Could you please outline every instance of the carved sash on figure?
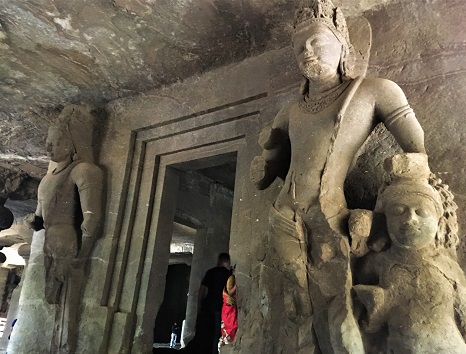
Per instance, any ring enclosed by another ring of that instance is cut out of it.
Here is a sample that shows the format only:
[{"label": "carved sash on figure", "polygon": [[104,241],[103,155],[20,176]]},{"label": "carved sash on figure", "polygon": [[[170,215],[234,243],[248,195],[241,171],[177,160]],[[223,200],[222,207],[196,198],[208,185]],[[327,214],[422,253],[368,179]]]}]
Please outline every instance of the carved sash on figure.
[{"label": "carved sash on figure", "polygon": [[92,148],[92,116],[84,107],[69,105],[63,110],[59,118],[59,123],[50,128],[47,140],[47,148],[51,159],[57,166],[43,178],[39,186],[37,211],[30,222],[32,228],[38,230],[44,227],[45,233],[43,250],[45,271],[45,298],[48,303],[56,305],[55,320],[53,334],[52,353],[73,353],[76,348],[78,325],[78,316],[84,279],[84,265],[93,248],[101,218],[101,199],[103,183],[102,171],[93,163]]}]

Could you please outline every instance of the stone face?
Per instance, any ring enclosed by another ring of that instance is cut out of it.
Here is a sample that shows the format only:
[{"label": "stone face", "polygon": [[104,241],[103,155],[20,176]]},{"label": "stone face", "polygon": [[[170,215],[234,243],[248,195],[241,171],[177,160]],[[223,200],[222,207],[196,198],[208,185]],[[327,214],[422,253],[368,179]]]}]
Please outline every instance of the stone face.
[{"label": "stone face", "polygon": [[[465,25],[463,20],[466,12],[466,5],[460,1],[436,2],[418,6],[413,2],[406,2],[381,8],[377,11],[369,11],[366,15],[372,25],[374,38],[380,38],[373,41],[371,60],[367,75],[389,77],[398,83],[406,93],[425,132],[426,150],[429,156],[430,166],[454,192],[461,209],[465,203],[465,185],[456,177],[463,174],[462,156],[465,156],[464,145],[460,143],[464,138],[464,131],[461,124],[455,117],[460,117],[464,108],[460,103],[463,99],[465,79],[466,58],[463,54]],[[459,255],[461,265],[466,251],[461,243]],[[370,154],[381,154],[380,149],[372,148]],[[380,179],[384,175],[381,163],[378,168]],[[460,218],[460,230],[466,227],[465,221]],[[438,16],[451,19],[451,21],[438,21]],[[431,26],[424,27],[424,21],[430,22]],[[411,12],[416,6],[416,13]],[[421,32],[418,28],[424,28]]]},{"label": "stone face", "polygon": [[[149,255],[141,261],[139,250],[144,247],[143,239],[144,229],[139,223],[158,216],[148,216],[150,201],[145,192],[154,184],[152,158],[159,156],[164,160],[178,151],[205,149],[212,154],[220,153],[224,140],[232,149],[236,149],[235,136],[239,136],[237,175],[234,195],[230,250],[233,259],[237,260],[239,326],[238,337],[232,348],[225,348],[225,352],[249,352],[272,353],[289,350],[297,353],[311,350],[314,337],[307,329],[310,319],[299,315],[305,312],[299,292],[283,298],[283,290],[303,279],[299,267],[285,272],[279,268],[279,252],[285,250],[293,254],[301,252],[298,244],[293,248],[278,248],[282,240],[269,236],[269,207],[283,188],[283,183],[277,179],[267,190],[257,191],[249,179],[249,164],[262,148],[257,143],[261,129],[270,124],[281,108],[296,97],[301,77],[290,46],[270,52],[143,95],[117,100],[108,106],[110,119],[105,131],[100,160],[112,177],[112,190],[109,201],[105,235],[108,237],[102,241],[102,254],[110,254],[115,236],[119,241],[118,254],[122,253],[127,241],[134,247],[128,262],[134,269],[136,263],[144,269],[141,281],[147,284],[151,279],[149,266],[153,249],[158,236],[148,239]],[[350,205],[360,205],[361,196],[373,210],[378,189],[385,179],[383,175],[383,161],[401,149],[395,140],[379,125],[359,152],[350,186],[354,192]],[[436,103],[423,103],[423,90],[414,90],[402,80],[404,90],[427,136],[450,133],[443,130],[442,123],[448,118],[460,125],[462,115],[454,112],[465,106],[459,99],[454,107],[442,101],[435,85],[430,88],[437,91]],[[148,300],[145,294],[139,297],[137,293],[125,292],[120,300],[114,294],[118,281],[123,281],[129,289],[134,287],[133,274],[129,269],[125,270],[119,254],[114,265],[107,266],[111,271],[109,307],[125,306],[112,317],[118,322],[116,333],[121,333],[120,329],[133,312],[126,304],[136,298],[141,309]],[[373,32],[372,46],[380,49],[387,40],[378,26],[379,16],[389,23],[399,9],[408,23],[419,15],[409,11],[410,2],[402,2],[398,7],[390,8],[392,15],[386,16],[387,6],[367,13]],[[140,186],[136,186],[137,176],[135,168],[141,157],[139,152],[132,153],[130,159],[126,158],[131,146],[138,150],[143,142],[149,140],[150,155],[143,163]],[[437,170],[438,162],[450,154],[442,149],[430,147],[432,169]],[[430,71],[421,64],[412,74],[413,88]],[[420,7],[425,16],[443,13],[445,3],[439,7]],[[407,40],[416,41],[418,28],[406,26],[403,33]],[[127,233],[131,225],[130,211],[133,206],[138,210],[134,231]],[[392,66],[402,59],[384,47],[390,58],[384,65]],[[461,148],[461,140],[445,138],[451,149]],[[119,227],[121,200],[125,206],[123,226]],[[400,81],[400,72],[390,72],[386,77],[395,81]],[[95,282],[95,292],[106,293],[101,282]],[[368,76],[377,74],[377,66],[369,65]],[[425,105],[431,108],[436,105],[437,116],[431,116]],[[322,245],[321,253],[331,257],[328,246]],[[99,274],[105,274],[105,261],[99,269],[94,270]],[[434,25],[441,29],[448,25],[438,20]],[[124,168],[134,173],[125,180]],[[451,83],[457,85],[463,78],[450,75],[456,79]],[[130,144],[133,134],[137,135],[135,145]],[[130,203],[136,195],[139,199],[137,205]],[[160,182],[163,169],[157,167]],[[136,334],[145,326],[137,324]],[[447,39],[455,42],[456,33]],[[155,186],[158,201],[161,191]],[[261,110],[261,114],[257,116],[251,113]],[[264,92],[268,92],[266,97],[260,96]],[[460,197],[456,201],[464,205]],[[422,50],[430,51],[429,45]],[[455,168],[462,169],[459,162]]]},{"label": "stone face", "polygon": [[[377,212],[384,214],[386,219],[385,225],[390,239],[390,247],[382,252],[372,252],[358,261],[360,266],[353,269],[358,283],[353,288],[359,300],[367,311],[360,319],[363,330],[368,334],[367,347],[369,352],[428,353],[448,352],[453,353],[463,353],[466,349],[466,343],[463,337],[466,294],[466,279],[456,260],[457,231],[455,209],[453,198],[446,185],[439,184],[435,177],[429,176],[426,154],[407,154],[394,156],[386,166],[387,172],[394,177],[391,183],[379,193]],[[354,219],[355,224],[368,222]],[[448,223],[448,227],[440,226]],[[388,331],[382,327],[387,326]]]}]

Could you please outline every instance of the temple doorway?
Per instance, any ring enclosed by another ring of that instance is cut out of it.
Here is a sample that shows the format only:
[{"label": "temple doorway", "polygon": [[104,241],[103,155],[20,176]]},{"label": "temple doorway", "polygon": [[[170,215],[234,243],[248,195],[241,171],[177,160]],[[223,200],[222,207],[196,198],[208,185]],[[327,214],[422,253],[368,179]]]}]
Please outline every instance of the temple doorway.
[{"label": "temple doorway", "polygon": [[216,265],[216,260],[219,253],[229,251],[230,232],[236,171],[236,153],[228,153],[194,161],[190,161],[168,166],[172,174],[176,174],[179,180],[178,190],[174,196],[175,200],[173,223],[171,234],[169,262],[165,280],[164,298],[158,311],[154,326],[154,347],[166,347],[170,341],[173,323],[179,326],[177,342],[177,348],[187,343],[194,337],[197,308],[197,294],[202,279],[206,271]]}]

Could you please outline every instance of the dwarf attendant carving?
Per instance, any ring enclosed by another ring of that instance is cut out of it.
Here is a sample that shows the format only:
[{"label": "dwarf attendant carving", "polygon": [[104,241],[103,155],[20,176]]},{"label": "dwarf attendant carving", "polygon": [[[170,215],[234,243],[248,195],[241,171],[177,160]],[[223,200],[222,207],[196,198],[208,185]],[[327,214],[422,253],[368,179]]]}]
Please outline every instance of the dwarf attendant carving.
[{"label": "dwarf attendant carving", "polygon": [[[424,152],[424,134],[402,90],[393,81],[376,78],[352,77],[348,66],[351,49],[348,31],[343,14],[328,0],[305,0],[300,3],[295,19],[293,38],[293,46],[298,64],[304,79],[300,97],[283,108],[275,118],[272,125],[261,132],[259,142],[263,149],[262,155],[254,158],[251,165],[251,179],[259,189],[265,189],[278,177],[284,179],[284,184],[270,212],[270,221],[272,228],[271,242],[275,242],[279,262],[285,264],[284,271],[291,274],[287,278],[296,278],[295,284],[287,286],[284,297],[295,297],[290,303],[299,303],[300,311],[308,317],[313,316],[313,326],[321,352],[327,353],[364,353],[359,326],[354,317],[351,296],[352,280],[349,239],[347,223],[349,214],[343,190],[345,178],[357,152],[377,124],[382,121],[405,152]],[[307,300],[311,302],[313,309],[306,305]]]},{"label": "dwarf attendant carving", "polygon": [[[390,246],[387,250],[379,253],[371,252],[362,261],[363,266],[358,269],[357,280],[365,284],[358,284],[353,287],[359,299],[366,309],[361,320],[363,331],[373,334],[376,339],[372,341],[377,347],[373,352],[406,353],[466,353],[465,337],[466,331],[466,279],[456,260],[457,231],[456,208],[452,195],[447,186],[430,174],[426,155],[420,154],[395,155],[386,165],[386,169],[393,179],[392,183],[379,194],[376,212],[385,214]],[[383,330],[384,326],[388,326],[388,332]]]}]

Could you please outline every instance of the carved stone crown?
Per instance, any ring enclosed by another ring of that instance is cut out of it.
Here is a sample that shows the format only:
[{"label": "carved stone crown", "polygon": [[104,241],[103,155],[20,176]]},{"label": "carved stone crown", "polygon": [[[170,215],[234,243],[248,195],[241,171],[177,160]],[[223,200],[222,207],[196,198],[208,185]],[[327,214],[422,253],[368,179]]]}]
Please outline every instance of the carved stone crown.
[{"label": "carved stone crown", "polygon": [[385,171],[392,177],[392,181],[379,196],[376,209],[383,210],[388,202],[409,194],[415,194],[421,196],[430,200],[435,207],[439,218],[443,213],[443,205],[441,197],[439,193],[429,182],[429,176],[431,173],[428,164],[428,159],[426,154],[418,153],[405,153],[396,155],[386,160],[384,164]]},{"label": "carved stone crown", "polygon": [[300,0],[295,16],[294,25],[294,34],[316,23],[322,23],[330,29],[340,41],[343,44],[348,48],[350,47],[349,35],[346,21],[343,14],[339,8],[335,7],[330,0]]}]

